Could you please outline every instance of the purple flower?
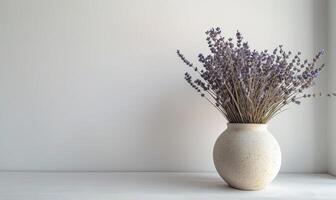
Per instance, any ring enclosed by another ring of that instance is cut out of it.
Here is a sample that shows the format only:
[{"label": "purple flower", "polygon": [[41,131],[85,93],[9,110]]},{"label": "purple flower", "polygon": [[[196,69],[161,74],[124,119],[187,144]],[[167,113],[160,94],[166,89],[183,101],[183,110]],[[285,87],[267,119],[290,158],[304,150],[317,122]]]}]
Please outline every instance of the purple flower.
[{"label": "purple flower", "polygon": [[219,110],[230,123],[265,123],[278,113],[286,106],[290,103],[300,104],[299,98],[315,97],[315,94],[302,94],[303,91],[313,86],[315,80],[325,65],[317,66],[316,63],[325,52],[322,50],[315,55],[311,63],[306,58],[302,63],[300,58],[301,52],[291,57],[291,51],[286,52],[281,44],[270,53],[266,50],[261,51],[251,50],[247,42],[243,42],[242,34],[238,31],[236,33],[235,41],[231,38],[225,39],[221,35],[221,31],[218,27],[206,31],[206,39],[211,53],[208,55],[199,54],[198,59],[202,66],[196,67],[189,61],[177,49],[177,54],[186,65],[194,69],[196,76],[195,81],[189,73],[185,73],[185,80],[203,97],[207,100]]}]

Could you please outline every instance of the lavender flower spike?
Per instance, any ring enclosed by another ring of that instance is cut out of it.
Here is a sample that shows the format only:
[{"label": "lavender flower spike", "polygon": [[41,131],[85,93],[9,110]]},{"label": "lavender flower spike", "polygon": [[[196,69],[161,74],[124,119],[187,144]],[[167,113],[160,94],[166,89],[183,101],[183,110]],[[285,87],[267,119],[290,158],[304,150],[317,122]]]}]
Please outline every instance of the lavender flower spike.
[{"label": "lavender flower spike", "polygon": [[[300,99],[312,97],[321,96],[316,94],[303,94],[304,91],[314,85],[314,81],[324,67],[324,64],[318,66],[317,62],[325,52],[322,50],[315,55],[311,61],[300,59],[301,52],[294,54],[290,51],[286,52],[281,44],[272,51],[265,50],[261,51],[251,50],[248,43],[243,40],[242,34],[237,30],[235,40],[231,38],[225,39],[221,34],[221,30],[217,27],[206,31],[207,38],[206,39],[211,53],[208,55],[199,54],[198,59],[202,67],[197,67],[187,60],[181,52],[177,49],[177,54],[186,65],[192,68],[197,77],[193,78],[191,74],[185,72],[185,79],[201,96],[207,100],[219,110],[230,123],[266,123],[273,117],[282,111],[284,107],[291,103],[300,104]],[[336,93],[330,93],[325,96],[336,96]]]}]

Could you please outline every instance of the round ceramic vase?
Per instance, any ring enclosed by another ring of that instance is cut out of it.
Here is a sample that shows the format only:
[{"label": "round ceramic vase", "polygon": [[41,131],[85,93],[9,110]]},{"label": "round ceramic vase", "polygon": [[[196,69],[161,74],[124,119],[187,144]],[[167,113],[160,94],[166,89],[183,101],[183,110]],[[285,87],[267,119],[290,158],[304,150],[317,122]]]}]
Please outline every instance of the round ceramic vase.
[{"label": "round ceramic vase", "polygon": [[275,178],[279,171],[281,163],[281,151],[278,143],[271,133],[267,129],[267,124],[241,124],[229,123],[226,130],[219,136],[215,144],[213,152],[213,156],[215,167],[220,176],[233,188],[244,190],[261,190],[270,183]]}]

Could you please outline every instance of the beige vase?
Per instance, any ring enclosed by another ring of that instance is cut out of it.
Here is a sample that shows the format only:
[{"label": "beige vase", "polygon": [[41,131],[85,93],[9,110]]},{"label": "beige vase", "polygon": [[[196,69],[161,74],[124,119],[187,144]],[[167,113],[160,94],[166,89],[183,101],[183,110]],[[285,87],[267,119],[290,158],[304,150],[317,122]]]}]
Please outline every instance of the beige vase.
[{"label": "beige vase", "polygon": [[231,187],[243,190],[261,190],[270,183],[275,178],[279,171],[281,163],[281,151],[278,143],[272,135],[267,129],[267,124],[239,124],[229,123],[227,128],[218,138],[214,146],[213,155],[214,162],[216,169],[219,174]]}]

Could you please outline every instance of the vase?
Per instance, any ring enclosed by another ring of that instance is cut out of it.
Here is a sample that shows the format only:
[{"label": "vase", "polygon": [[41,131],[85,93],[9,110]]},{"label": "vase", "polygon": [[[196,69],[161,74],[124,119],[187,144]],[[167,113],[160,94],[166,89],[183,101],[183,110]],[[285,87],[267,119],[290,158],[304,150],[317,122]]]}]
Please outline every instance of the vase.
[{"label": "vase", "polygon": [[215,143],[213,153],[214,164],[218,173],[228,185],[234,188],[244,190],[261,190],[270,183],[275,178],[279,171],[281,163],[281,151],[278,143],[271,133],[268,130],[266,124],[258,124],[228,123],[227,129],[220,135]]}]

